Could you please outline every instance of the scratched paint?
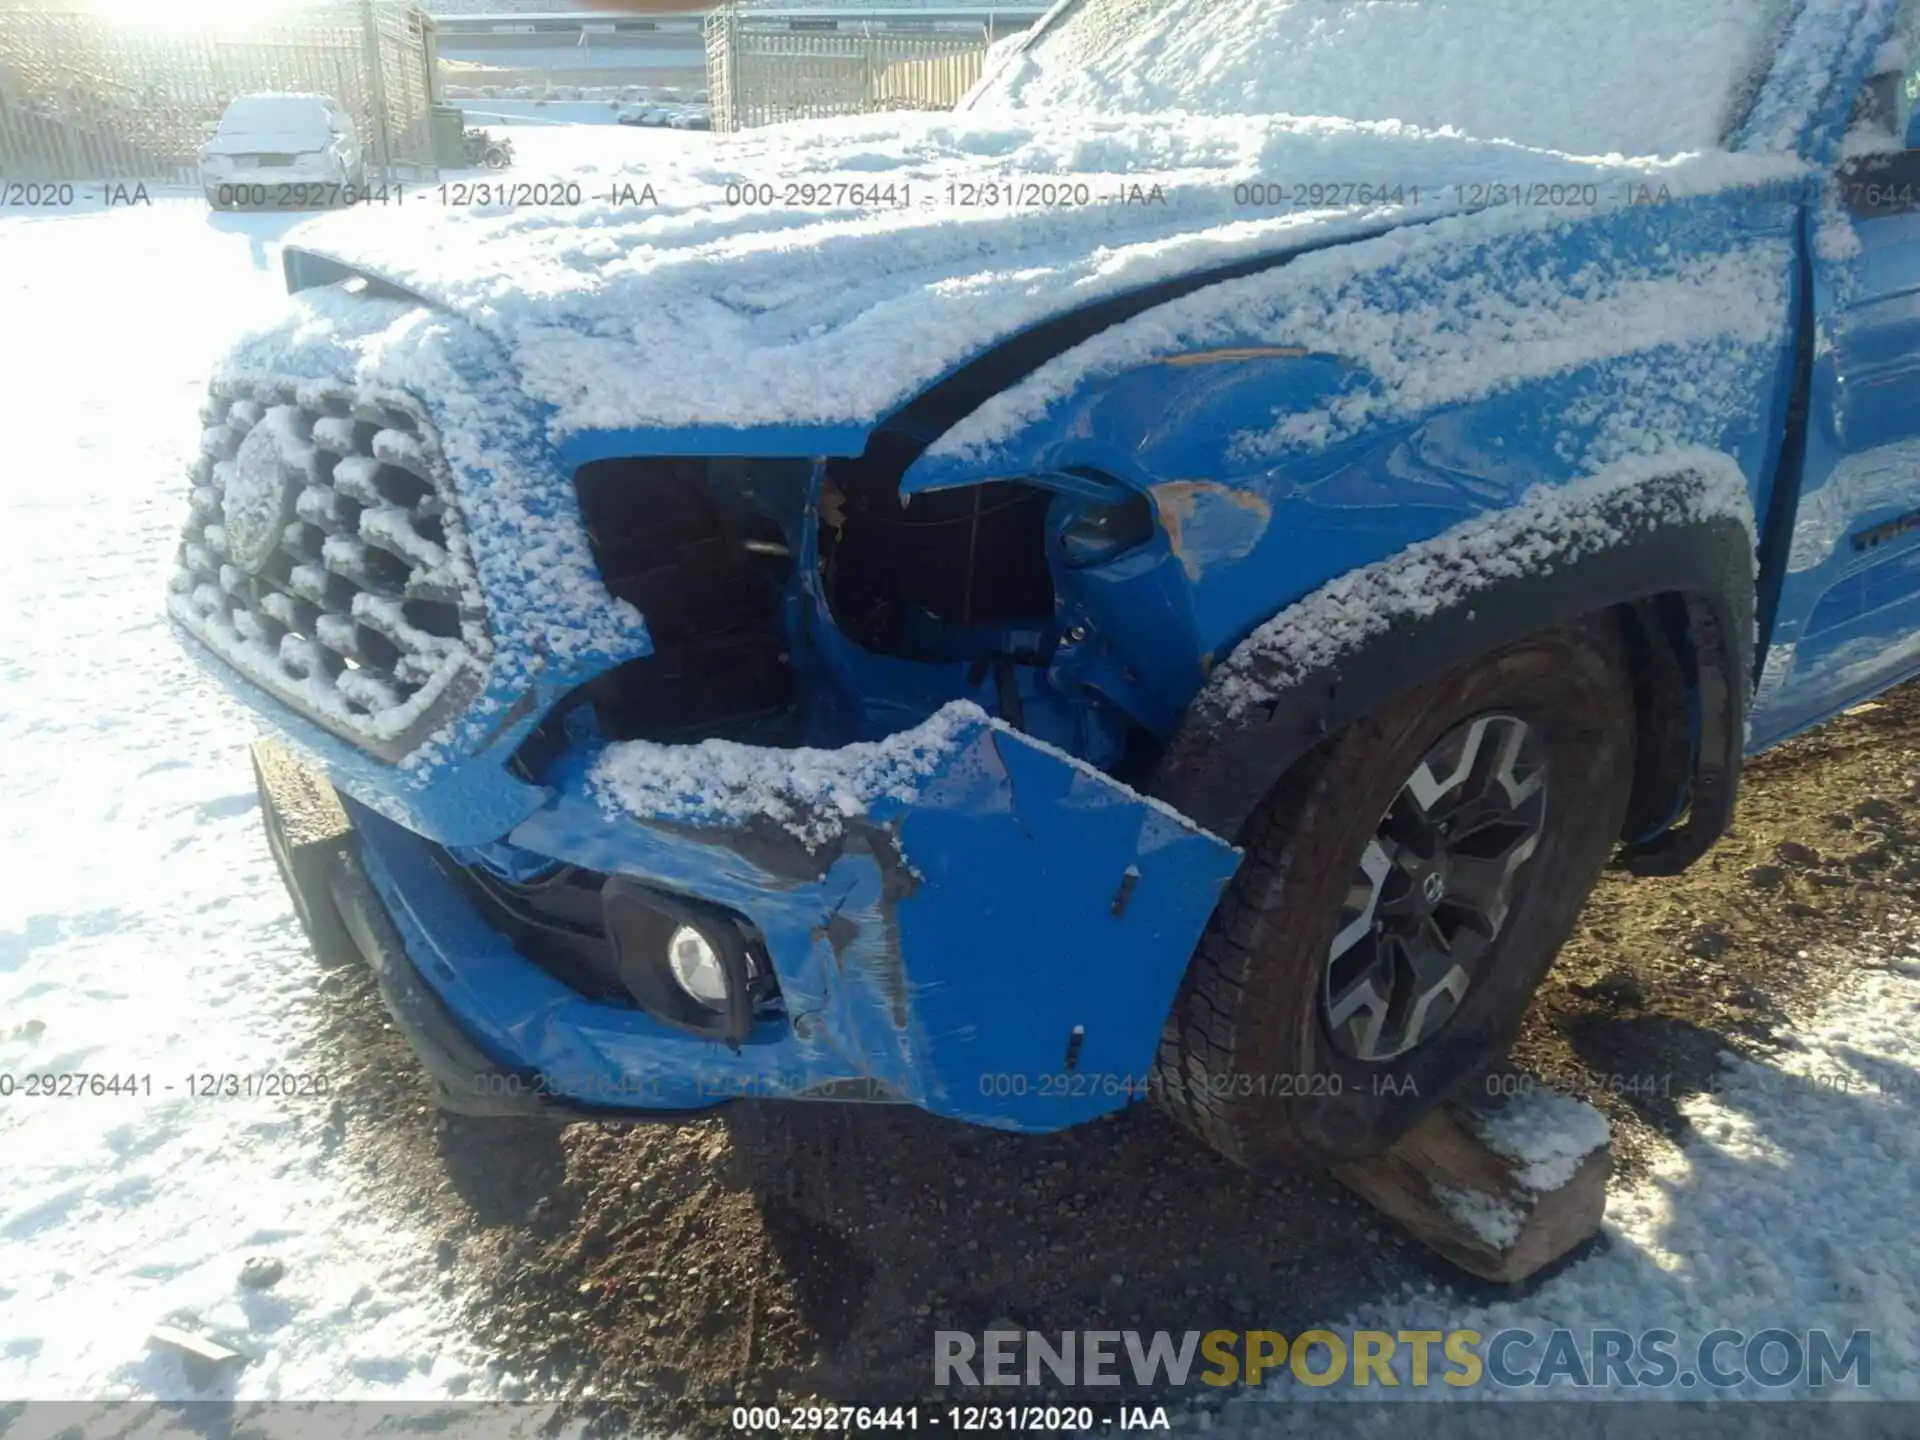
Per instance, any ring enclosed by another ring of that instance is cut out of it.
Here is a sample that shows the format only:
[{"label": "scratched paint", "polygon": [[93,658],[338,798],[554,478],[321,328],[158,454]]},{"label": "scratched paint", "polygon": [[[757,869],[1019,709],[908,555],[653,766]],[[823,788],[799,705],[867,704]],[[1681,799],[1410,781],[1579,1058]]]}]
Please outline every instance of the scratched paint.
[{"label": "scratched paint", "polygon": [[1259,496],[1212,481],[1180,480],[1150,487],[1161,525],[1190,580],[1199,578],[1207,565],[1246,558],[1264,535],[1273,515],[1270,502]]},{"label": "scratched paint", "polygon": [[730,909],[754,926],[779,980],[785,1014],[762,1016],[738,1049],[671,1030],[638,1009],[588,1000],[530,962],[476,916],[418,838],[353,806],[369,868],[421,974],[466,1032],[503,1066],[544,1076],[557,1094],[618,1108],[669,1109],[709,1103],[716,1094],[885,1096],[954,1118],[1008,1129],[1051,1130],[1125,1105],[1136,1091],[1119,1083],[1052,1088],[1031,1078],[1058,1075],[1069,1052],[1082,1074],[1141,1078],[1152,1068],[1162,1024],[1194,944],[1240,856],[1233,846],[1088,766],[984,716],[909,796],[888,796],[848,821],[841,843],[814,853],[764,827],[607,812],[588,791],[584,756],[551,774],[552,796],[507,842],[594,872],[624,874],[667,892]]},{"label": "scratched paint", "polygon": [[1252,360],[1303,358],[1311,352],[1303,347],[1293,346],[1241,346],[1189,353],[1169,357],[1159,363],[1175,367],[1188,367],[1202,365],[1234,363]]}]

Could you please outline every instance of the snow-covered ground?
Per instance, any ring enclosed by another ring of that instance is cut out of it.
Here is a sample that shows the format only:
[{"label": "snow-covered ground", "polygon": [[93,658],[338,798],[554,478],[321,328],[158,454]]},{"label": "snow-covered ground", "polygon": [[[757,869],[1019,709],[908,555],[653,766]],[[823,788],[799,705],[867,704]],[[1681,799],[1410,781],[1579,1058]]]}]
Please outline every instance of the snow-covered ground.
[{"label": "snow-covered ground", "polygon": [[[1516,1300],[1473,1304],[1449,1289],[1424,1282],[1348,1318],[1352,1327],[1388,1331],[1473,1329],[1489,1339],[1502,1330],[1571,1331],[1583,1355],[1595,1330],[1671,1329],[1678,1337],[1679,1382],[1655,1389],[1614,1385],[1572,1392],[1564,1384],[1504,1393],[1531,1399],[1806,1400],[1805,1382],[1769,1389],[1753,1381],[1716,1391],[1693,1373],[1694,1345],[1717,1329],[1827,1331],[1839,1346],[1857,1329],[1871,1333],[1871,1384],[1834,1387],[1832,1399],[1920,1401],[1920,1246],[1911,1202],[1920,1185],[1920,929],[1898,937],[1854,937],[1852,955],[1834,958],[1840,990],[1777,1066],[1732,1057],[1717,1091],[1682,1105],[1695,1133],[1685,1148],[1658,1161],[1648,1177],[1609,1194],[1605,1248]],[[1434,1391],[1302,1387],[1288,1377],[1229,1409],[1234,1419],[1272,1418],[1262,1399],[1433,1399]],[[1347,1434],[1337,1419],[1315,1416],[1314,1434]],[[1543,1359],[1541,1343],[1516,1353],[1522,1368]],[[1741,1351],[1734,1346],[1715,1358],[1739,1371]],[[1891,1421],[1892,1429],[1841,1433],[1913,1433]]]},{"label": "snow-covered ground", "polygon": [[[493,101],[462,102],[461,107],[471,123],[502,130],[514,140],[515,152],[514,177],[536,182],[565,178],[592,169],[596,174],[616,175],[637,188],[648,181],[650,169],[710,146],[711,133],[671,129],[665,126],[622,127],[601,117],[617,117],[619,111],[599,102],[573,102],[541,107],[530,104],[503,105]],[[622,103],[620,110],[702,110],[706,107],[659,102]],[[593,112],[593,123],[550,123],[549,114],[557,109],[563,116],[572,111]]]},{"label": "snow-covered ground", "polygon": [[[253,727],[177,650],[157,607],[181,515],[180,460],[195,440],[205,375],[233,329],[276,299],[280,219],[213,219],[202,204],[170,200],[147,209],[37,216],[0,212],[0,525],[9,554],[0,574],[0,1221],[0,1398],[195,1396],[176,1358],[146,1341],[165,1322],[212,1337],[253,1357],[226,1393],[245,1398],[485,1395],[496,1385],[439,1300],[433,1256],[328,1153],[326,1098],[195,1098],[196,1076],[328,1075],[302,1021],[317,975],[262,840],[245,748]],[[28,1093],[34,1075],[129,1076],[141,1094],[41,1098]],[[240,1288],[241,1265],[255,1254],[281,1261],[286,1275],[269,1290]]]},{"label": "snow-covered ground", "polygon": [[689,120],[710,115],[707,104],[673,100],[635,99],[558,100],[543,102],[537,99],[500,99],[468,94],[454,99],[469,126],[502,126],[566,130],[578,126],[614,126],[627,119],[638,124],[667,127],[676,116]]},{"label": "snow-covered ground", "polygon": [[[311,1038],[315,967],[263,841],[245,746],[256,728],[178,649],[161,614],[207,377],[234,334],[284,302],[278,242],[300,217],[212,215],[198,196],[156,194],[151,206],[0,213],[0,526],[10,554],[0,578],[0,1188],[0,1399],[235,1398],[475,1398],[517,1390],[463,1335],[432,1252],[330,1148],[327,1098],[198,1097],[204,1077],[290,1075],[325,1084],[330,1058]],[[197,1391],[174,1354],[146,1343],[157,1324],[202,1334],[250,1357],[234,1381]],[[142,1094],[37,1097],[33,1077],[98,1075],[132,1081]],[[254,1255],[280,1261],[286,1275],[268,1290],[242,1288],[240,1269]],[[530,161],[544,174],[565,163],[565,141],[542,134]],[[614,144],[680,146],[705,137],[618,130]]]}]

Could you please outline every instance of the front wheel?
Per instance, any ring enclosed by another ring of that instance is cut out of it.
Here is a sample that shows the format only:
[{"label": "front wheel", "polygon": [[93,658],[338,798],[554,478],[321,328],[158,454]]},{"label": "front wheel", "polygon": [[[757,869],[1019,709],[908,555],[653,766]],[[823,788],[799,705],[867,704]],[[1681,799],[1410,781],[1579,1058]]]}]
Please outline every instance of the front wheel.
[{"label": "front wheel", "polygon": [[1247,858],[1203,936],[1163,1035],[1155,1090],[1166,1108],[1216,1150],[1253,1169],[1357,1160],[1385,1149],[1453,1089],[1506,1054],[1532,996],[1571,929],[1621,830],[1630,787],[1634,737],[1630,681],[1612,628],[1599,623],[1540,633],[1423,685],[1334,737],[1289,773],[1253,813],[1239,839]]}]

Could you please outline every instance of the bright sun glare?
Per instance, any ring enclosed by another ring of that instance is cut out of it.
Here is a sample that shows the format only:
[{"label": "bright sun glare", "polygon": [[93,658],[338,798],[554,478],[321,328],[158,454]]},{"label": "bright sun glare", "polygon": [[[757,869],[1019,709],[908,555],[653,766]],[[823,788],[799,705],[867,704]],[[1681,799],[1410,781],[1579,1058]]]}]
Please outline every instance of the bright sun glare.
[{"label": "bright sun glare", "polygon": [[148,29],[184,30],[251,25],[271,21],[280,13],[294,7],[295,0],[91,0],[91,9],[121,24]]}]

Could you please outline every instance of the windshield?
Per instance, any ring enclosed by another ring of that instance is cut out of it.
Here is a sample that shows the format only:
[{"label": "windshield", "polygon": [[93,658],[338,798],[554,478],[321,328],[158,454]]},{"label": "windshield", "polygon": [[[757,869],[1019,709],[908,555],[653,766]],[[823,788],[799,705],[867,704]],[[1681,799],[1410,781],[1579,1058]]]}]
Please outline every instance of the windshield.
[{"label": "windshield", "polygon": [[1792,0],[1082,0],[1069,6],[983,88],[978,105],[1139,112],[1177,110],[1215,114],[1292,114],[1407,123],[1579,154],[1665,155],[1717,147],[1741,115],[1764,72]]},{"label": "windshield", "polygon": [[251,135],[281,133],[305,134],[313,132],[326,133],[329,127],[323,101],[317,98],[300,96],[254,96],[234,101],[223,117],[218,128],[221,135]]}]

